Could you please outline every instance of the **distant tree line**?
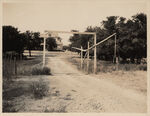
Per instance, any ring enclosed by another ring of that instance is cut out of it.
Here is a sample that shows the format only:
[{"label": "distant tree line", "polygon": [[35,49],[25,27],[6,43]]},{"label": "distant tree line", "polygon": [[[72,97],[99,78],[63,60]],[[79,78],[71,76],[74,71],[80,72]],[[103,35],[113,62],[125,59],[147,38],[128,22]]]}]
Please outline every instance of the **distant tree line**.
[{"label": "distant tree line", "polygon": [[[141,13],[134,15],[131,19],[127,19],[123,17],[114,16],[110,16],[101,22],[102,26],[100,27],[90,27],[92,26],[87,27],[86,32],[96,32],[97,38],[97,42],[98,42],[104,39],[110,35],[114,33],[117,33],[117,57],[119,57],[122,62],[127,62],[127,60],[129,60],[133,63],[140,63],[142,58],[146,58],[147,56],[147,19],[146,14],[142,13]],[[98,59],[107,60],[112,60],[114,55],[114,38],[111,39],[98,46],[97,47],[97,57]],[[85,49],[87,48],[87,44],[88,40],[90,42],[90,46],[92,46],[94,41],[93,40],[91,35],[83,35],[75,34],[69,38],[71,43],[69,47],[70,47],[70,50],[75,51],[77,50],[71,49],[73,47],[81,47],[81,46]],[[93,56],[93,51],[94,50],[90,51],[90,55]],[[72,31],[77,31],[75,30],[74,30]]]},{"label": "distant tree line", "polygon": [[19,29],[12,26],[3,26],[3,53],[5,54],[7,52],[11,52],[11,51],[15,52],[20,55],[21,54],[22,54],[24,50],[29,50],[29,54],[31,57],[31,50],[42,50],[42,46],[41,43],[43,42],[43,38],[40,37],[40,33],[39,32],[35,32],[27,31],[23,33],[22,33],[18,30]]},{"label": "distant tree line", "polygon": [[[14,55],[18,54],[17,55],[19,56],[23,54],[24,50],[28,50],[29,52],[29,56],[31,56],[31,51],[34,50],[43,50],[43,44],[42,46],[43,40],[43,39],[44,38],[40,37],[40,33],[38,32],[33,32],[28,30],[25,32],[22,33],[18,30],[19,29],[12,26],[3,26],[3,55],[10,53]],[[57,47],[56,40],[52,37],[48,37],[46,40],[46,48],[50,51]]]}]

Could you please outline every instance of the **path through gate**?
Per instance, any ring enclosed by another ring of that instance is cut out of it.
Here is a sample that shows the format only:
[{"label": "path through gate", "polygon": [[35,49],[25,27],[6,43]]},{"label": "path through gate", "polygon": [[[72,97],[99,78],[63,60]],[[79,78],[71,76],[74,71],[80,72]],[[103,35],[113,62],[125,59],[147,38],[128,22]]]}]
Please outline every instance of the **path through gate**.
[{"label": "path through gate", "polygon": [[[83,49],[81,45],[81,48],[71,47],[73,48],[80,51],[81,53],[81,70],[83,67],[83,62],[85,59],[86,57],[87,59],[87,71],[89,68],[89,51],[94,48],[94,66],[93,70],[94,74],[96,74],[97,68],[97,63],[96,48],[97,46],[108,40],[114,36],[115,36],[115,40],[114,51],[114,62],[118,62],[115,60],[117,60],[116,55],[116,33],[113,34],[101,41],[97,43],[96,42],[96,33],[94,32],[75,32],[59,31],[50,31],[46,30],[45,33],[46,34],[41,34],[41,38],[42,37],[44,38],[43,51],[43,68],[45,65],[45,54],[46,38],[49,37],[51,35],[58,35],[58,33],[62,33],[75,34],[82,34],[89,35],[93,35],[94,39],[94,45],[90,47],[89,45],[89,41],[87,46],[89,47],[87,49]],[[86,52],[84,56],[83,58],[83,52]]]},{"label": "path through gate", "polygon": [[[40,36],[44,38],[43,51],[43,68],[45,65],[45,53],[46,39],[48,37],[51,35],[58,35],[56,34],[61,33],[76,34],[80,34],[89,35],[93,35],[94,39],[94,46],[91,48],[94,48],[94,74],[96,74],[97,67],[96,63],[97,64],[96,48],[96,33],[94,32],[74,32],[60,31],[52,31],[46,30],[44,34],[40,34],[42,35]],[[83,51],[84,51],[81,46],[82,51],[81,49],[81,52],[81,53],[83,57]],[[81,56],[81,67],[83,63],[82,61],[83,61]],[[79,48],[75,48],[79,50],[80,50]]]}]

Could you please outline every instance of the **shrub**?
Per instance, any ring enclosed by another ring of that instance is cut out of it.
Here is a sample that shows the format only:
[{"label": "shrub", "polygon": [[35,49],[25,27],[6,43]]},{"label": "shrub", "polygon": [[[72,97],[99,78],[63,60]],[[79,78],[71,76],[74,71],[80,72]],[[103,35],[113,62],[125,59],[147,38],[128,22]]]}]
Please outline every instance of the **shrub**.
[{"label": "shrub", "polygon": [[41,78],[39,81],[34,82],[30,85],[30,89],[33,94],[35,98],[41,98],[47,95],[48,95],[49,90],[49,86],[48,83],[44,82]]},{"label": "shrub", "polygon": [[32,69],[32,75],[51,75],[51,71],[50,68],[46,67],[41,68],[37,67],[36,67]]},{"label": "shrub", "polygon": [[3,112],[18,112],[18,109],[15,108],[13,103],[9,101],[3,101]]},{"label": "shrub", "polygon": [[147,65],[145,64],[141,65],[139,65],[139,70],[147,71]]},{"label": "shrub", "polygon": [[50,72],[50,68],[46,67],[44,67],[42,71],[43,75],[44,74],[50,75],[51,73]]},{"label": "shrub", "polygon": [[130,71],[132,68],[133,70],[132,65],[128,64],[130,65],[126,64],[124,66],[124,70],[126,71]]}]

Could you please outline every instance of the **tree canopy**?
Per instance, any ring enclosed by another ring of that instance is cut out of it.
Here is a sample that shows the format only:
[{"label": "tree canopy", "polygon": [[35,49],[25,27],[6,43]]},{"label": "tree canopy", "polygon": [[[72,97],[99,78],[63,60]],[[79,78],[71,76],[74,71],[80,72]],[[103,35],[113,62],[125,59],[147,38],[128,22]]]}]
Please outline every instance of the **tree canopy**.
[{"label": "tree canopy", "polygon": [[24,48],[25,44],[24,46],[25,39],[22,34],[21,35],[17,28],[10,26],[3,26],[3,53],[10,51],[14,51],[20,54],[24,51]]},{"label": "tree canopy", "polygon": [[14,51],[18,53],[18,54],[22,54],[25,49],[28,50],[29,50],[29,54],[31,57],[31,50],[42,50],[42,48],[41,43],[43,42],[43,38],[40,38],[40,33],[38,32],[33,32],[27,31],[23,33],[19,33],[21,32],[17,30],[19,29],[12,26],[3,26],[3,53],[5,53],[9,51]]},{"label": "tree canopy", "polygon": [[56,40],[52,37],[48,37],[46,40],[46,47],[48,51],[53,51],[57,46]]},{"label": "tree canopy", "polygon": [[[115,16],[110,16],[101,22],[102,26],[100,27],[95,26],[97,27],[88,26],[86,30],[84,31],[91,32],[96,32],[97,38],[97,42],[98,42],[104,39],[110,35],[114,33],[118,34],[117,35],[117,56],[121,58],[124,62],[128,59],[130,59],[133,63],[135,58],[139,63],[141,59],[142,58],[147,56],[147,18],[145,14],[144,13],[140,13],[135,15],[130,19],[127,19],[123,17]],[[113,39],[110,39],[97,47],[97,58],[100,59],[107,60],[111,60],[113,59],[114,51],[114,37],[111,38]],[[76,47],[80,48],[82,45],[86,50],[87,46],[87,42],[89,41],[91,47],[93,44],[93,40],[91,35],[80,35],[74,34],[74,35],[70,37],[70,43],[71,41],[70,47]],[[90,55],[93,55],[93,51],[90,51]]]}]

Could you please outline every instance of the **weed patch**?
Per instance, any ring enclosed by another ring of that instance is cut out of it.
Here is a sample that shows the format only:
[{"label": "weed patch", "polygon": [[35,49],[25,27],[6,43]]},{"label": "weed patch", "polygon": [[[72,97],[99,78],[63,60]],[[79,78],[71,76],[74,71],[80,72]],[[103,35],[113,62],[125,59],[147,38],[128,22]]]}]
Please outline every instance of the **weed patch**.
[{"label": "weed patch", "polygon": [[36,67],[32,69],[32,75],[51,75],[51,71],[50,68],[46,67],[41,68],[37,67]]},{"label": "weed patch", "polygon": [[18,112],[18,110],[14,108],[14,104],[11,102],[7,101],[3,101],[3,112]]},{"label": "weed patch", "polygon": [[44,82],[41,78],[39,81],[33,82],[32,83],[30,86],[30,89],[34,96],[34,98],[41,99],[39,98],[43,98],[43,97],[48,95],[49,91],[49,87],[48,83]]},{"label": "weed patch", "polygon": [[147,71],[147,65],[145,64],[141,64],[143,65],[139,65],[138,69],[139,67],[139,70]]}]

